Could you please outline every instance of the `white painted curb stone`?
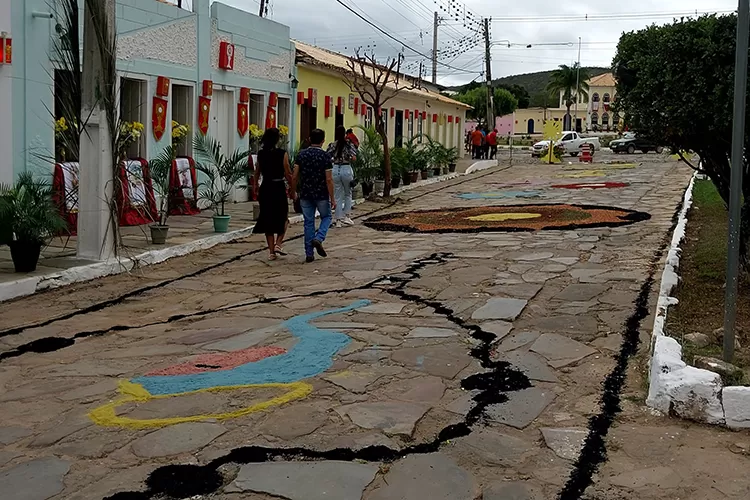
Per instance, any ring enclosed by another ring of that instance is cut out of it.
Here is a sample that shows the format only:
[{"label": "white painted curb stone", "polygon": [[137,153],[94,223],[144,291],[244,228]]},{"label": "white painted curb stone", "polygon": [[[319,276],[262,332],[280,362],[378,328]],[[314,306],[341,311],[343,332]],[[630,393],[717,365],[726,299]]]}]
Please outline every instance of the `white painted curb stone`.
[{"label": "white painted curb stone", "polygon": [[[49,274],[41,276],[26,277],[0,284],[0,302],[32,294],[39,291],[55,288],[130,271],[134,269],[160,263],[172,258],[211,248],[217,245],[252,236],[254,225],[222,234],[216,234],[187,243],[159,249],[150,250],[129,258],[113,259],[106,261],[74,267]],[[439,176],[392,190],[391,194],[395,195],[412,189],[450,180],[469,174],[468,170],[465,174],[455,173]],[[291,224],[301,223],[303,219],[300,214],[288,217]],[[473,171],[483,170],[495,165],[495,161],[492,165],[479,167]],[[359,199],[353,201],[354,205],[363,203],[365,199]]]},{"label": "white painted curb stone", "polygon": [[682,349],[678,341],[665,335],[664,328],[669,307],[678,303],[677,299],[671,296],[671,292],[679,282],[678,274],[681,252],[680,246],[685,237],[687,222],[687,214],[692,204],[694,183],[698,176],[694,175],[686,191],[683,204],[666,259],[660,287],[656,314],[651,341],[651,360],[649,368],[649,392],[646,404],[650,407],[664,413],[674,414],[683,418],[711,424],[723,424],[732,429],[750,428],[750,387],[722,387],[721,377],[713,372],[689,366],[682,360]]}]

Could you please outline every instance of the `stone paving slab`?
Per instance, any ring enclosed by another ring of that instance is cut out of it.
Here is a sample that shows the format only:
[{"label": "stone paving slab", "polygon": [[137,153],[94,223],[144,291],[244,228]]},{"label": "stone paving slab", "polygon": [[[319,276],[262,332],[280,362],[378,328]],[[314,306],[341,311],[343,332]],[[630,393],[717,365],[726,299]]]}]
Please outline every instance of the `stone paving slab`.
[{"label": "stone paving slab", "polygon": [[5,500],[44,500],[55,495],[63,490],[63,479],[70,469],[70,462],[54,457],[43,457],[20,464],[0,472],[0,490]]},{"label": "stone paving slab", "polygon": [[330,461],[331,462],[290,462],[251,464],[243,465],[233,483],[224,490],[230,493],[237,492],[260,492],[291,500],[349,500],[361,498],[363,491],[373,480],[379,469],[377,465]]}]

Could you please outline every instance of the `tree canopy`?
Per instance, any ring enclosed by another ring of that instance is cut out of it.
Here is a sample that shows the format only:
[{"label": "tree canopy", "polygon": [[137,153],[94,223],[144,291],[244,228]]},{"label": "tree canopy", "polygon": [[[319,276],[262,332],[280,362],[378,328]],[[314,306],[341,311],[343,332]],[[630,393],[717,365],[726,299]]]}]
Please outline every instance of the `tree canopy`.
[{"label": "tree canopy", "polygon": [[[466,92],[458,94],[454,98],[475,108],[469,111],[468,116],[471,119],[481,119],[485,118],[487,103],[487,87],[479,87]],[[518,100],[511,92],[505,89],[496,88],[494,91],[494,112],[496,116],[503,116],[514,112],[518,107]]]},{"label": "tree canopy", "polygon": [[[726,203],[729,199],[734,66],[737,15],[710,16],[694,19],[684,19],[665,26],[652,26],[643,30],[627,33],[621,37],[613,64],[613,69],[617,84],[617,107],[625,113],[625,119],[631,129],[677,151],[692,151],[700,155],[700,169],[710,177]],[[742,236],[743,254],[747,265],[748,236],[750,236],[750,174],[746,159],[742,166],[744,173],[743,191],[745,202],[742,212]],[[746,130],[745,149],[750,146]]]}]

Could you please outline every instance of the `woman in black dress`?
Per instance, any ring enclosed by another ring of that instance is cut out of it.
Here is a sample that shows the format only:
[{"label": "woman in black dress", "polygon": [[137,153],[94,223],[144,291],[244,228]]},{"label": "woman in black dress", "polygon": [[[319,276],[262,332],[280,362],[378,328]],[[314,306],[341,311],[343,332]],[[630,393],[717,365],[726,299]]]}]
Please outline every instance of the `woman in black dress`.
[{"label": "woman in black dress", "polygon": [[[269,252],[269,260],[276,260],[277,255],[286,255],[282,246],[288,224],[288,208],[287,183],[290,187],[290,195],[294,199],[294,189],[288,154],[285,150],[278,148],[280,133],[277,128],[272,128],[265,131],[261,141],[262,147],[257,156],[254,175],[256,190],[256,198],[259,202],[260,214],[253,233],[262,233],[266,235]],[[263,178],[258,189],[259,179]]]}]

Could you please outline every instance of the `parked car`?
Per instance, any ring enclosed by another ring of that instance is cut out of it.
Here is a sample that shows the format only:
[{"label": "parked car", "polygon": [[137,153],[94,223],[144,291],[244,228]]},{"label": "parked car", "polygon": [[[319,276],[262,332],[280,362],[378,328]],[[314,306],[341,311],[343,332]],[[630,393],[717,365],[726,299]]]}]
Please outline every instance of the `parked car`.
[{"label": "parked car", "polygon": [[633,154],[637,151],[644,153],[654,151],[660,155],[663,151],[663,147],[657,145],[645,138],[640,137],[632,133],[626,133],[624,137],[610,142],[610,149],[615,153],[624,153]]},{"label": "parked car", "polygon": [[[555,143],[564,147],[566,153],[577,157],[583,145],[586,144],[590,145],[595,152],[601,149],[600,141],[598,137],[583,137],[578,132],[568,131],[563,133],[563,136]],[[532,157],[537,157],[541,156],[542,152],[548,148],[549,142],[545,140],[534,144],[532,152]]]}]

